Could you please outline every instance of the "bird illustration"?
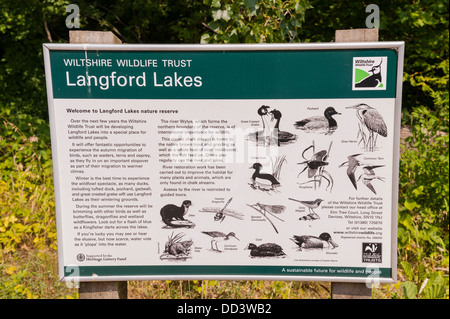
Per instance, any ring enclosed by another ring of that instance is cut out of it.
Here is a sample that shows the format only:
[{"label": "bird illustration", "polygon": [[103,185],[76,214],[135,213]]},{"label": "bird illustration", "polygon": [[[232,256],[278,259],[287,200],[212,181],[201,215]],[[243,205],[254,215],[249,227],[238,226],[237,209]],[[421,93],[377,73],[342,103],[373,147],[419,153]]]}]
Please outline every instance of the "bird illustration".
[{"label": "bird illustration", "polygon": [[[219,241],[226,241],[233,237],[238,240],[239,240],[236,236],[234,232],[231,232],[227,234],[224,233],[219,231],[202,231],[202,233],[212,237],[211,244],[211,250],[220,251],[218,248],[217,243]],[[214,247],[215,245],[215,249]]]},{"label": "bird illustration", "polygon": [[296,140],[297,139],[297,135],[284,131],[280,131],[279,126],[280,126],[280,122],[282,115],[280,111],[275,109],[271,111],[270,112],[275,120],[276,120],[276,124],[273,128],[272,137],[276,142],[279,147],[281,143],[288,143]]},{"label": "bird illustration", "polygon": [[322,150],[316,153],[315,153],[315,148],[314,144],[305,149],[302,153],[302,158],[306,159],[304,155],[311,147],[313,151],[313,155],[310,160],[302,162],[296,164],[306,164],[305,168],[297,175],[297,179],[307,168],[308,170],[308,178],[313,178],[313,180],[305,183],[313,182],[315,188],[318,182],[320,187],[322,177],[328,181],[327,189],[331,184],[330,192],[334,184],[332,176],[323,168],[329,164],[327,160],[329,156],[332,144],[330,141],[330,145],[328,150]]},{"label": "bird illustration", "polygon": [[281,165],[286,161],[285,155],[276,158],[272,165],[272,170],[273,174],[261,173],[262,168],[262,164],[258,163],[254,163],[250,168],[255,170],[251,177],[252,181],[251,187],[255,189],[259,189],[264,191],[273,190],[281,185],[279,181],[278,181],[281,170]]},{"label": "bird illustration", "polygon": [[167,226],[174,227],[191,227],[195,226],[193,223],[183,218],[185,214],[186,215],[192,203],[190,200],[183,201],[181,206],[177,206],[173,204],[168,204],[161,208],[160,213],[162,220]]},{"label": "bird illustration", "polygon": [[255,257],[275,257],[284,256],[285,254],[283,251],[282,247],[274,243],[268,243],[262,244],[258,246],[252,243],[251,243],[245,248],[250,250],[250,256]]},{"label": "bird illustration", "polygon": [[306,164],[306,166],[298,175],[302,174],[307,168],[308,170],[308,178],[312,178],[316,173],[318,169],[329,164],[329,163],[324,160],[325,159],[327,155],[327,150],[323,150],[316,153],[312,156],[310,160],[307,160],[303,162],[297,163],[300,164]]},{"label": "bird illustration", "polygon": [[362,178],[364,185],[368,187],[375,195],[377,193],[376,192],[372,184],[373,179],[378,179],[382,181],[384,181],[385,177],[376,176],[374,170],[374,169],[379,168],[385,166],[383,165],[377,165],[375,166],[365,166],[363,167],[364,173],[359,176],[358,181]]},{"label": "bird illustration", "polygon": [[[323,200],[319,198],[313,201],[304,201],[298,200],[291,198],[288,199],[299,202],[305,206],[308,207],[310,213],[306,216],[309,216],[308,219],[320,219],[319,215],[316,213],[315,212],[313,209],[318,208]],[[305,218],[301,218],[299,219],[303,219]]]},{"label": "bird illustration", "polygon": [[270,107],[266,105],[262,105],[258,110],[257,112],[258,114],[261,118],[263,127],[262,131],[257,131],[256,134],[256,141],[259,142],[260,140],[263,141],[264,145],[269,143],[269,141],[271,137],[271,133],[270,126],[268,122],[268,114],[269,114],[268,110]]},{"label": "bird illustration", "polygon": [[356,181],[355,172],[360,163],[356,158],[358,156],[362,154],[355,154],[347,157],[349,159],[345,162],[343,163],[338,167],[341,167],[345,165],[346,163],[348,166],[347,171],[346,171],[349,178],[355,188],[356,189],[357,189],[357,185]]},{"label": "bird illustration", "polygon": [[381,61],[379,65],[371,67],[373,68],[367,71],[373,73],[359,82],[355,84],[355,87],[375,87],[379,86],[382,82],[381,70],[382,58]]},{"label": "bird illustration", "polygon": [[261,173],[262,165],[259,163],[254,163],[250,169],[254,169],[255,171],[252,176],[252,181],[257,182],[264,184],[268,182],[274,187],[280,185],[280,184],[276,178],[271,174],[265,173]]},{"label": "bird illustration", "polygon": [[324,112],[324,116],[315,116],[304,119],[300,121],[295,122],[294,126],[298,129],[309,131],[324,131],[328,134],[333,133],[337,128],[337,123],[333,116],[334,115],[338,115],[342,114],[338,112],[332,107],[327,107]]},{"label": "bird illustration", "polygon": [[[387,127],[381,114],[374,108],[366,104],[363,103],[352,106],[346,107],[346,109],[356,109],[356,115],[360,122],[358,137],[361,135],[360,143],[363,142],[365,148],[371,151],[375,150],[378,134],[386,138],[388,134]],[[369,136],[367,137],[364,131],[364,127],[367,129]]]},{"label": "bird illustration", "polygon": [[295,235],[290,239],[297,245],[298,245],[300,250],[305,249],[333,249],[339,246],[332,240],[330,233],[323,232],[318,237],[309,235],[303,235],[299,236]]}]

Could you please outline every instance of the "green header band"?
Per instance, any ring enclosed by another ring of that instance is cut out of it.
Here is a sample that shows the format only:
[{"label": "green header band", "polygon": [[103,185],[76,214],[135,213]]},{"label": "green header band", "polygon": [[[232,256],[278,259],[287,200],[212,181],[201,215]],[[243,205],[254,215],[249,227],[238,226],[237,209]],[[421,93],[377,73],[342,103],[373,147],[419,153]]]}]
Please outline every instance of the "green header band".
[{"label": "green header band", "polygon": [[[341,49],[336,50],[212,51],[93,51],[51,50],[50,54],[53,98],[60,99],[294,99],[359,98],[395,98],[397,77],[397,52],[393,49]],[[353,60],[357,57],[387,57],[381,67],[386,69],[386,75],[383,81],[383,89],[371,90],[353,90],[352,85],[355,66]]]},{"label": "green header band", "polygon": [[391,278],[392,271],[391,268],[361,267],[321,267],[315,266],[311,267],[277,266],[204,266],[200,265],[190,266],[184,266],[82,266],[78,267],[70,266],[65,266],[64,271],[65,277],[85,277],[98,276],[102,277],[113,276],[194,276],[220,276],[224,275],[231,276],[266,276],[270,277],[277,276],[284,276],[289,277],[298,276],[315,277],[313,276],[328,277],[380,278]]}]

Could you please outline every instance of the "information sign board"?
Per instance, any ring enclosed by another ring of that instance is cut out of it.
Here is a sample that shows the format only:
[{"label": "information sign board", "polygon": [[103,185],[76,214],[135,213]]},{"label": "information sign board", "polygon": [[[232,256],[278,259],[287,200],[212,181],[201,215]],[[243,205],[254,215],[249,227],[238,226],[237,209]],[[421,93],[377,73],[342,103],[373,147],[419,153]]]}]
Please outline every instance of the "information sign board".
[{"label": "information sign board", "polygon": [[365,282],[369,281],[396,282],[397,212],[403,42],[363,43],[224,45],[112,45],[44,44],[44,50],[53,157],[60,278],[66,280],[249,279]]}]

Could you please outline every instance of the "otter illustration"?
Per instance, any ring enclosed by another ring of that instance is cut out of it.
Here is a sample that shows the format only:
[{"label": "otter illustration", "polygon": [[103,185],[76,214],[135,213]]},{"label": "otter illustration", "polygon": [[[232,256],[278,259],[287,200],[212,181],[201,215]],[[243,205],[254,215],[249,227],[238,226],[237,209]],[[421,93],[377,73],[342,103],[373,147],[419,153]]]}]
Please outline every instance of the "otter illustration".
[{"label": "otter illustration", "polygon": [[[188,212],[189,208],[193,203],[189,200],[185,200],[180,207],[173,204],[169,204],[162,207],[160,213],[163,221],[167,226],[172,227],[192,227],[194,224],[184,218],[184,215]],[[176,222],[180,220],[182,222]]]}]

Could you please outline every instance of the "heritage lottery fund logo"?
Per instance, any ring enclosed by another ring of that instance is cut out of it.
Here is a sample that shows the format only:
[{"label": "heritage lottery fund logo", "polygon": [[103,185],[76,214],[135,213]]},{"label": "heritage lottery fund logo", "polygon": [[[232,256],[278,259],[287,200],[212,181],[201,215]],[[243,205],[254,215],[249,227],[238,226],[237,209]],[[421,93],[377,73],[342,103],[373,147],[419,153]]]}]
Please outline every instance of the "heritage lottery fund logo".
[{"label": "heritage lottery fund logo", "polygon": [[352,70],[353,70],[352,86],[352,90],[386,90],[387,57],[354,57]]},{"label": "heritage lottery fund logo", "polygon": [[381,263],[382,261],[382,244],[380,243],[362,243],[362,262],[365,263]]}]

